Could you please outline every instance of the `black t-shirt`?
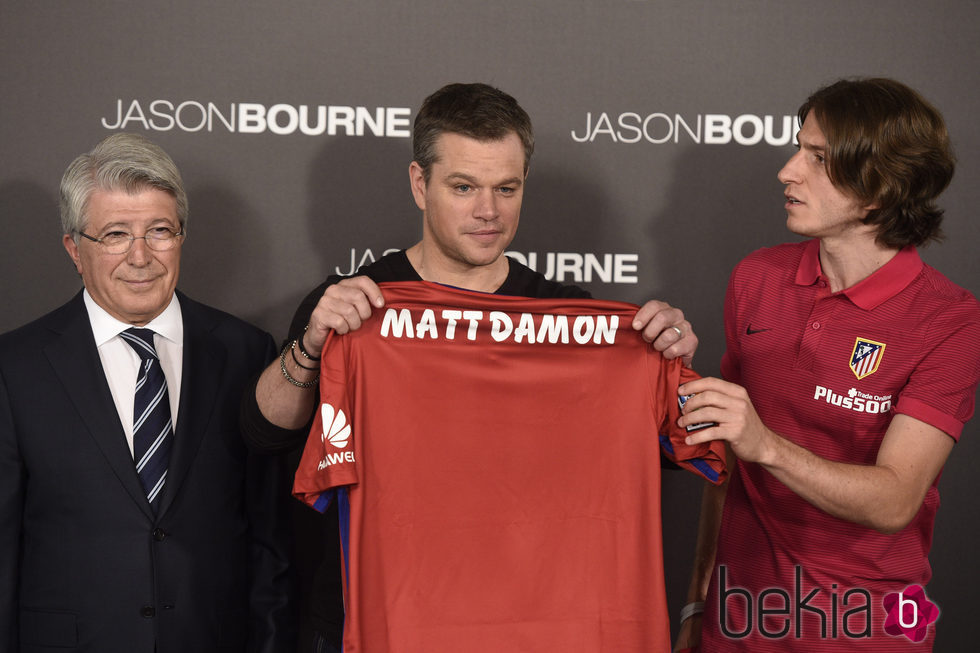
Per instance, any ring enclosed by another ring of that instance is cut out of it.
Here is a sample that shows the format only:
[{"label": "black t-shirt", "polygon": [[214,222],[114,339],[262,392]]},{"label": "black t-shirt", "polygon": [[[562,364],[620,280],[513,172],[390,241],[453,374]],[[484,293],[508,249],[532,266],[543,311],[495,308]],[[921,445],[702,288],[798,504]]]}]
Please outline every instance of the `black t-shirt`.
[{"label": "black t-shirt", "polygon": [[[297,524],[297,535],[307,545],[322,538],[322,543],[315,546],[323,553],[307,599],[312,627],[339,649],[341,644],[344,616],[340,562],[338,519],[335,505],[331,505],[322,522],[314,523],[305,514]],[[256,379],[243,401],[241,420],[246,441],[255,449],[267,452],[279,452],[301,449],[309,432],[310,424],[299,430],[283,429],[266,420],[259,409],[255,396]],[[507,277],[494,294],[534,298],[591,298],[590,293],[576,286],[549,281],[541,274],[508,257],[509,269]],[[368,276],[375,282],[422,280],[409,261],[405,251],[401,250],[385,256],[373,263],[359,268],[356,274]],[[338,275],[331,275],[304,298],[294,314],[286,342],[300,337],[313,311],[326,288],[344,278]]]}]

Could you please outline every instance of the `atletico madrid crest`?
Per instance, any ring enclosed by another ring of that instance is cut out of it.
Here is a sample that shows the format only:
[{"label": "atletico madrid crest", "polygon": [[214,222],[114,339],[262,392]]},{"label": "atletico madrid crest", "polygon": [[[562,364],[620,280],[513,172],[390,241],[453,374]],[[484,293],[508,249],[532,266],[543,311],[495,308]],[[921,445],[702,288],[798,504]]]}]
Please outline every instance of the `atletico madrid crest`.
[{"label": "atletico madrid crest", "polygon": [[886,346],[885,344],[858,337],[855,342],[854,348],[851,355],[850,368],[858,379],[862,379],[876,372],[881,361]]}]

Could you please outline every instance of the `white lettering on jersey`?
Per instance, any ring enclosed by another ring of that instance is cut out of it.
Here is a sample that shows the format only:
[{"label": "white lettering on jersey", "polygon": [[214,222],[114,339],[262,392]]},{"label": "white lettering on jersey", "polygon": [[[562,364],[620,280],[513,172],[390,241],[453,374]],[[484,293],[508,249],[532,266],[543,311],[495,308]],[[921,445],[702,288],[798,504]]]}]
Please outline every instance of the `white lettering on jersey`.
[{"label": "white lettering on jersey", "polygon": [[441,334],[433,309],[423,309],[419,315],[414,315],[410,308],[387,308],[382,318],[379,332],[382,337],[400,339],[435,339],[456,340],[457,328],[466,325],[466,340],[476,341],[481,333],[486,333],[496,342],[511,340],[517,343],[536,344],[578,344],[615,345],[620,316],[614,315],[576,315],[570,326],[568,315],[520,313],[515,316],[501,311],[492,311],[484,318],[483,311],[467,311],[456,309],[445,309],[440,313],[444,323]]},{"label": "white lettering on jersey", "polygon": [[813,400],[822,400],[828,404],[856,412],[872,414],[886,413],[892,408],[892,395],[883,396],[872,395],[859,391],[853,387],[844,395],[838,394],[826,387],[817,385],[815,388]]}]

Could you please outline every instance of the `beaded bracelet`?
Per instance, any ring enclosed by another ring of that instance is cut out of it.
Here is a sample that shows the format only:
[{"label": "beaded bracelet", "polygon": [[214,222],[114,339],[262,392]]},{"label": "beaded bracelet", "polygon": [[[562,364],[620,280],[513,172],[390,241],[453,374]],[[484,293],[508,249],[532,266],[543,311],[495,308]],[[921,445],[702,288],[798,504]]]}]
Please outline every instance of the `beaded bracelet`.
[{"label": "beaded bracelet", "polygon": [[288,346],[283,348],[279,358],[281,371],[285,379],[294,386],[305,389],[313,387],[317,385],[319,381],[319,376],[316,377],[308,382],[302,382],[295,379],[288,373],[286,365],[286,354]]},{"label": "beaded bracelet", "polygon": [[291,355],[294,362],[297,366],[306,370],[313,371],[318,371],[320,367],[309,367],[301,363],[297,358],[295,353],[297,346],[298,341],[294,340],[290,347]]},{"label": "beaded bracelet", "polygon": [[[303,345],[303,335],[301,335],[296,341],[301,354],[303,357],[311,361],[318,362],[321,360],[319,356],[313,356],[306,351]],[[309,327],[308,323],[304,329],[304,335]]]}]

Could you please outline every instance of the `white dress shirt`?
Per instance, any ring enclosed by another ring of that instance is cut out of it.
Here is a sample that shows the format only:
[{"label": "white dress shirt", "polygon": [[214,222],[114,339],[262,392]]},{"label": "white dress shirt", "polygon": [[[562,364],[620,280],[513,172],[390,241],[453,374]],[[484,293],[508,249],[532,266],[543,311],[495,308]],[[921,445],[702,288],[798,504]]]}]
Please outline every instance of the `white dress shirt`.
[{"label": "white dress shirt", "polygon": [[[140,366],[140,357],[118,334],[135,325],[124,323],[113,317],[95,302],[86,289],[83,296],[103,368],[127,441],[131,454],[133,453],[133,420],[135,388]],[[166,309],[144,327],[154,331],[154,345],[167,381],[172,423],[175,431],[181,380],[183,341],[183,322],[178,300],[175,294]]]}]

